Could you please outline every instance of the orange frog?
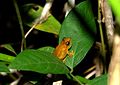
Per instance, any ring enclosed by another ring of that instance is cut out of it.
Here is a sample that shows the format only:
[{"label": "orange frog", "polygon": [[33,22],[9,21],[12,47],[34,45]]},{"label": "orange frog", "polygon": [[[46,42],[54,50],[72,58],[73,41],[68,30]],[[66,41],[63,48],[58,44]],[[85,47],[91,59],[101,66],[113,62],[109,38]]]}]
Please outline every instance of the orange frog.
[{"label": "orange frog", "polygon": [[58,45],[54,51],[54,55],[58,57],[59,59],[64,61],[64,59],[65,59],[67,54],[71,57],[73,55],[73,51],[71,52],[69,52],[69,50],[71,46],[71,38],[70,38],[66,37],[68,38],[63,38],[63,39],[59,45]]}]

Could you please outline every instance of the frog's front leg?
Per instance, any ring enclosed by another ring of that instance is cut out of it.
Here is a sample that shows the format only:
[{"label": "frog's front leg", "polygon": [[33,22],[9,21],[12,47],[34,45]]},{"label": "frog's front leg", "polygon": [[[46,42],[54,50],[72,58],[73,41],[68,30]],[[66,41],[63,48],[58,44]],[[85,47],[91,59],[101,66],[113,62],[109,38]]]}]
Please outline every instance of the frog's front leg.
[{"label": "frog's front leg", "polygon": [[67,54],[70,56],[68,57],[73,57],[74,53],[73,49],[71,52],[69,50]]},{"label": "frog's front leg", "polygon": [[[73,49],[70,53],[70,51],[67,51],[67,54],[69,57],[73,57],[74,53]],[[64,57],[63,62],[65,62],[66,58],[65,59]]]}]

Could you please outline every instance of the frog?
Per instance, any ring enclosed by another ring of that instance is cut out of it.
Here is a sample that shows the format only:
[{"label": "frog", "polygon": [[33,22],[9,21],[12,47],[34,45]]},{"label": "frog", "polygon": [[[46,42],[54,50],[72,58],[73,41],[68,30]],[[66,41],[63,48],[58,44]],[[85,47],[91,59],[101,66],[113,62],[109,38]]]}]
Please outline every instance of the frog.
[{"label": "frog", "polygon": [[60,43],[55,49],[53,53],[54,55],[60,59],[60,60],[65,61],[66,56],[69,55],[71,58],[73,55],[73,51],[70,52],[69,49],[70,49],[72,45],[71,42],[71,38],[69,37],[64,37]]}]

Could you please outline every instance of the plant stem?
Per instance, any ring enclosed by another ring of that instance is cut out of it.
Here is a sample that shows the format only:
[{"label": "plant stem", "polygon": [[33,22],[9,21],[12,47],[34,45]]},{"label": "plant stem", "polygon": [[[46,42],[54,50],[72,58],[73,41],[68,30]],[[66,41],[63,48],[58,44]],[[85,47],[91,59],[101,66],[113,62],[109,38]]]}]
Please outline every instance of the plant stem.
[{"label": "plant stem", "polygon": [[9,76],[12,78],[10,79],[16,80],[17,79],[14,75],[10,73]]},{"label": "plant stem", "polygon": [[101,20],[101,14],[100,10],[101,12],[100,6],[100,2],[101,4],[100,0],[98,0],[98,20],[100,33],[102,46],[102,53],[105,58],[105,47],[104,40],[102,27]]},{"label": "plant stem", "polygon": [[[106,56],[105,45],[104,40],[102,27],[101,18],[101,8],[100,3],[101,5],[101,0],[98,0],[98,21],[100,33],[101,39],[102,48],[101,46],[102,50],[101,48],[103,58],[104,60],[104,64],[106,60]],[[105,68],[105,73],[106,71],[106,66]]]},{"label": "plant stem", "polygon": [[71,76],[73,76],[71,77],[81,85],[85,85],[77,79],[71,72],[70,75]]},{"label": "plant stem", "polygon": [[23,50],[23,46],[24,46],[25,49],[26,47],[26,41],[24,37],[24,32],[23,25],[20,13],[19,8],[17,4],[16,0],[13,0],[13,2],[16,12],[19,23],[21,32],[22,38],[23,40],[24,38],[24,42],[23,43],[25,44],[20,48]]}]

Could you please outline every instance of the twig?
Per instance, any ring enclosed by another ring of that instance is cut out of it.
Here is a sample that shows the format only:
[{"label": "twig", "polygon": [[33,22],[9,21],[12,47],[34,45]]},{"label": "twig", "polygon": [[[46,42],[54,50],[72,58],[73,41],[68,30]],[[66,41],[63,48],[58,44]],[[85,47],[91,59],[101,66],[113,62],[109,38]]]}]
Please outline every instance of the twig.
[{"label": "twig", "polygon": [[64,6],[64,10],[66,13],[65,14],[65,18],[71,10],[75,5],[75,0],[68,0],[68,2],[66,2]]},{"label": "twig", "polygon": [[101,5],[101,0],[98,0],[98,20],[100,33],[102,46],[102,55],[104,58],[105,61],[106,52],[105,49],[105,45],[104,40],[102,27],[101,18],[101,10],[100,3]]},{"label": "twig", "polygon": [[120,34],[117,33],[120,33],[119,27],[115,34],[113,44],[113,50],[112,54],[113,52],[111,60],[109,67],[109,71],[108,80],[108,85],[120,85]]},{"label": "twig", "polygon": [[94,70],[91,72],[86,76],[84,77],[87,79],[88,79],[94,75],[96,74],[96,70]]},{"label": "twig", "polygon": [[101,0],[101,7],[104,20],[106,31],[108,43],[109,49],[111,52],[113,41],[114,31],[113,18],[111,9],[107,2],[107,0]]},{"label": "twig", "polygon": [[[13,3],[15,7],[16,12],[20,26],[21,31],[22,39],[26,39],[24,37],[24,32],[23,25],[21,17],[19,10],[19,8],[17,4],[16,0],[13,0]],[[23,44],[23,45],[25,49],[26,47],[26,40],[23,40],[25,41],[20,43]],[[23,47],[21,48],[22,50],[23,48]]]}]

